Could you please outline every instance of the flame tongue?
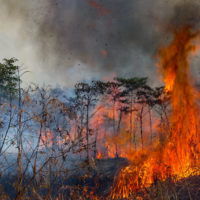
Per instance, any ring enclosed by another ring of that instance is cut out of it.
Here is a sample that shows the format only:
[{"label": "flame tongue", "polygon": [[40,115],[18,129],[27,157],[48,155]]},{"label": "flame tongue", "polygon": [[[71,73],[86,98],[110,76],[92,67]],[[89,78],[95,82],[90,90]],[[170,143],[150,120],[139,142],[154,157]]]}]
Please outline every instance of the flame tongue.
[{"label": "flame tongue", "polygon": [[[188,56],[194,51],[196,51],[196,46],[192,45],[192,41],[198,36],[198,33],[193,33],[188,25],[175,32],[174,40],[172,42],[169,46],[162,48],[158,51],[158,54],[160,62],[158,65],[166,85],[166,90],[170,91],[171,92],[177,92],[174,90],[182,88],[189,89],[185,87],[189,86],[191,89],[189,77],[189,67]],[[179,88],[176,87],[178,86]]]},{"label": "flame tongue", "polygon": [[158,67],[164,79],[166,92],[170,92],[171,96],[171,106],[172,110],[167,129],[164,133],[164,141],[157,140],[153,146],[154,147],[138,150],[137,152],[133,153],[131,158],[127,158],[131,161],[131,165],[122,170],[116,180],[112,193],[112,198],[121,197],[125,198],[129,196],[138,189],[148,186],[156,180],[154,178],[164,180],[170,176],[175,176],[176,180],[190,175],[194,172],[194,168],[200,164],[200,145],[199,122],[199,104],[198,106],[199,97],[196,88],[192,85],[190,71],[189,56],[198,49],[192,42],[199,36],[199,32],[193,32],[189,26],[185,26],[176,31],[174,38],[170,45],[162,48],[158,52],[159,60]]},{"label": "flame tongue", "polygon": [[180,173],[185,171],[187,167],[192,167],[196,162],[199,155],[195,154],[199,141],[200,137],[198,133],[199,119],[199,108],[197,103],[198,99],[199,101],[196,89],[193,87],[191,82],[192,78],[190,74],[190,65],[188,59],[189,55],[193,52],[196,51],[196,47],[191,43],[198,35],[198,33],[193,33],[189,27],[183,27],[176,33],[173,42],[169,46],[164,48],[159,51],[160,61],[159,66],[161,70],[166,86],[166,90],[171,91],[171,98],[172,112],[170,120],[170,143],[174,150],[170,149],[168,144],[165,148],[167,149],[163,153],[168,152],[166,156],[170,156],[171,162],[171,167],[176,173]]}]

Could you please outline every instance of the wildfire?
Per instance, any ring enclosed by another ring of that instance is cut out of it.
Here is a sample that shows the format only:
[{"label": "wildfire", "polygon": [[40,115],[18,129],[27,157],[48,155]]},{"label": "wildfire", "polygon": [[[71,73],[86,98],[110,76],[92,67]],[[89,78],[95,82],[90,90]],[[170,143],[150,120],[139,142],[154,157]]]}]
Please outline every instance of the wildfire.
[{"label": "wildfire", "polygon": [[[200,32],[194,31],[188,26],[183,27],[174,31],[174,40],[167,46],[163,46],[159,48],[157,56],[158,60],[157,66],[165,84],[165,90],[166,94],[170,94],[170,101],[171,105],[170,115],[165,126],[158,127],[159,121],[154,121],[151,128],[158,133],[150,143],[148,138],[152,137],[152,130],[142,127],[148,121],[142,114],[138,117],[137,110],[141,114],[145,109],[142,104],[135,102],[134,107],[131,107],[128,115],[122,117],[119,112],[123,105],[123,97],[120,97],[122,101],[116,101],[116,97],[120,89],[114,85],[109,95],[109,99],[106,95],[102,99],[102,103],[97,106],[90,121],[90,125],[93,129],[95,143],[96,158],[101,159],[109,157],[124,157],[128,159],[129,165],[122,169],[115,179],[111,194],[111,198],[115,199],[128,198],[144,188],[149,186],[158,180],[164,181],[170,177],[174,182],[183,178],[192,175],[200,175],[200,170],[196,170],[200,164],[200,136],[199,131],[200,125],[200,98],[198,90],[194,85],[194,79],[190,73],[190,58],[197,52],[198,48],[194,41],[200,37]],[[54,143],[54,136],[51,132],[47,132],[46,135],[41,134],[41,140],[43,145],[50,146]],[[57,144],[67,143],[68,137],[66,134]],[[139,127],[133,124],[138,118],[143,119]],[[142,131],[142,137],[136,137],[136,129]],[[105,120],[113,126],[107,129]],[[135,144],[141,140],[141,144]],[[75,132],[75,127],[71,130]],[[158,100],[162,101],[162,97]],[[92,195],[89,196],[94,199]]]},{"label": "wildfire", "polygon": [[192,53],[196,51],[197,47],[194,42],[200,35],[198,31],[193,31],[188,25],[174,31],[174,40],[167,46],[161,47],[158,51],[158,62],[157,66],[163,78],[165,85],[165,90],[170,93],[171,110],[168,127],[164,132],[162,130],[162,140],[159,136],[151,146],[147,146],[136,151],[129,150],[126,155],[128,160],[130,161],[130,165],[121,170],[115,181],[115,182],[112,192],[112,199],[123,198],[127,198],[142,188],[150,186],[156,180],[161,180],[163,181],[170,177],[174,177],[175,181],[184,177],[188,177],[193,173],[197,173],[194,168],[200,165],[200,143],[199,124],[200,120],[199,111],[199,94],[197,90],[193,85],[193,79],[190,73],[190,65],[189,60]]}]

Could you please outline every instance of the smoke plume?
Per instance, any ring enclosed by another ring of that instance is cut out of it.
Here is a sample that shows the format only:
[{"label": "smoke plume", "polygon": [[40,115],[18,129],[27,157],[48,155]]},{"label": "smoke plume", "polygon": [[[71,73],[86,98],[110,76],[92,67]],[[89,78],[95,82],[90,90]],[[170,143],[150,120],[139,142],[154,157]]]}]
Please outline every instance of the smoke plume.
[{"label": "smoke plume", "polygon": [[199,26],[200,8],[198,1],[166,0],[167,1],[153,0],[145,0],[141,1],[131,0],[44,0],[2,0],[0,10],[0,45],[1,57],[16,57],[31,69],[33,75],[28,75],[28,79],[32,80],[45,79],[51,83],[61,83],[74,84],[76,80],[107,76],[111,74],[138,76],[150,76],[153,80],[156,70],[154,64],[153,56],[159,43],[170,41],[171,36],[166,27],[169,25],[177,27],[187,23],[195,28]]}]

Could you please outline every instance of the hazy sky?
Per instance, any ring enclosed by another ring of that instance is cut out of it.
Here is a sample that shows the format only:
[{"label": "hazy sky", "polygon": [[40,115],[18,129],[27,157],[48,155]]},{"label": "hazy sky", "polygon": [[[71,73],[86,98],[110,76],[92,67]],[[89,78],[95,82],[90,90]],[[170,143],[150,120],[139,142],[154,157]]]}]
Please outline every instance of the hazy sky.
[{"label": "hazy sky", "polygon": [[[59,84],[71,87],[76,81],[98,78],[110,77],[115,75],[128,76],[148,76],[153,82],[157,77],[156,68],[154,65],[155,61],[153,57],[159,43],[166,43],[171,40],[171,36],[167,31],[167,25],[171,24],[178,27],[184,23],[192,24],[195,28],[199,26],[200,12],[200,5],[198,0],[131,0],[0,0],[0,58],[6,58],[15,57],[19,60],[19,64],[27,68],[30,72],[24,76],[25,83],[33,82],[50,84],[54,85]],[[199,61],[197,58],[195,62]]]}]

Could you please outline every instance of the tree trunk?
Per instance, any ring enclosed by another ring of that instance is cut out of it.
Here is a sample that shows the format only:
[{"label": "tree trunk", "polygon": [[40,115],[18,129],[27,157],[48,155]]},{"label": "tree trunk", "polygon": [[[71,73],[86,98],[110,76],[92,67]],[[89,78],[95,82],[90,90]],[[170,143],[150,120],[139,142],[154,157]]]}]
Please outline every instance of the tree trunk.
[{"label": "tree trunk", "polygon": [[[113,135],[116,136],[116,132],[115,121],[115,101],[114,99],[113,110]],[[115,146],[116,156],[114,157],[118,158],[119,157],[118,154],[118,148],[116,143],[115,142]]]},{"label": "tree trunk", "polygon": [[144,144],[143,139],[143,106],[142,106],[140,114],[140,130],[141,140],[142,148],[143,150],[143,144],[144,146],[143,142]]},{"label": "tree trunk", "polygon": [[89,102],[88,102],[87,106],[86,109],[87,107],[86,112],[86,143],[87,141],[86,147],[86,151],[87,155],[86,159],[89,160]]},{"label": "tree trunk", "polygon": [[21,128],[22,122],[21,124],[22,118],[22,110],[20,110],[19,113],[19,119],[18,124],[19,122],[18,137],[18,148],[17,165],[17,194],[16,199],[18,200],[22,200],[23,198],[23,181],[22,164],[22,132]]},{"label": "tree trunk", "polygon": [[[17,163],[17,191],[16,200],[23,200],[23,181],[22,164],[22,117],[21,100],[21,87],[20,82],[19,80],[18,87],[18,92],[19,96],[18,97],[18,127],[17,146],[18,150]],[[18,70],[18,77],[19,75],[19,68]]]},{"label": "tree trunk", "polygon": [[94,159],[96,159],[97,155],[97,141],[98,133],[98,129],[96,129],[95,139],[94,144]]},{"label": "tree trunk", "polygon": [[150,129],[151,143],[152,145],[153,141],[153,137],[152,124],[152,117],[151,112],[151,108],[149,105],[149,117]]}]

